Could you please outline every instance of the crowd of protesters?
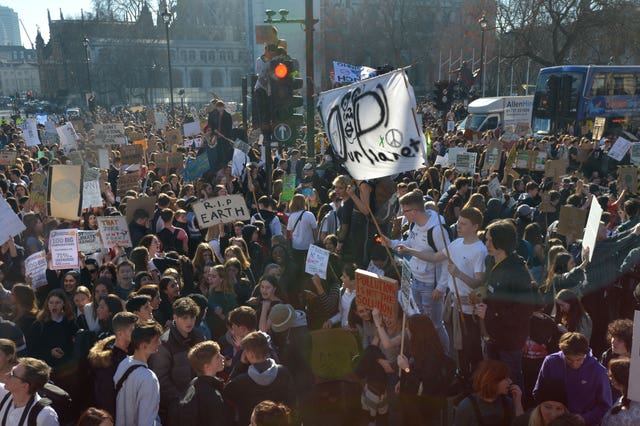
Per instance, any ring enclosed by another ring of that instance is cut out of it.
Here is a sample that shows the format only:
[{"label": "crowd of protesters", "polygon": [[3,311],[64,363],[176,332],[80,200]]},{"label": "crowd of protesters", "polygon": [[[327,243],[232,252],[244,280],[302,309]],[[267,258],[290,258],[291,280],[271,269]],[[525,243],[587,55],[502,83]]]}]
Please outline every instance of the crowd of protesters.
[{"label": "crowd of protesters", "polygon": [[[219,100],[198,114],[208,122],[200,143],[177,147],[185,159],[207,154],[211,168],[201,177],[189,182],[177,171],[156,165],[157,154],[171,150],[164,131],[157,130],[144,111],[99,112],[81,117],[79,151],[92,151],[92,123],[119,122],[148,139],[139,187],[118,196],[117,185],[122,163],[116,146],[111,152],[109,170],[102,170],[103,207],[87,209],[77,221],[55,218],[28,208],[33,174],[48,174],[52,165],[71,163],[71,155],[55,145],[28,147],[14,124],[2,125],[0,143],[4,151],[17,151],[16,163],[3,167],[0,192],[27,228],[0,246],[1,323],[0,345],[0,424],[77,425],[255,425],[322,424],[322,405],[331,399],[311,399],[320,379],[312,367],[314,332],[341,328],[352,333],[359,348],[350,376],[342,378],[360,385],[355,409],[344,411],[340,424],[432,425],[448,419],[455,425],[640,425],[640,403],[628,398],[633,312],[640,300],[640,200],[616,187],[616,165],[629,164],[629,153],[620,163],[606,156],[613,140],[595,142],[566,135],[516,141],[516,150],[544,150],[551,159],[566,159],[566,174],[558,180],[505,164],[510,146],[493,131],[471,141],[452,131],[425,104],[423,120],[431,142],[429,164],[455,146],[477,152],[477,174],[462,176],[453,168],[432,166],[386,178],[355,182],[333,159],[322,133],[316,139],[316,156],[306,155],[306,142],[265,152],[257,137],[250,136],[249,162],[235,176],[232,170],[233,147],[230,141],[243,134]],[[47,284],[34,288],[23,264],[27,257],[48,247],[49,232],[59,229],[97,230],[96,217],[126,215],[128,201],[140,197],[157,197],[154,214],[136,209],[129,224],[132,246],[79,254],[79,269],[46,271]],[[406,312],[406,327],[400,305],[391,316],[357,303],[357,268],[399,280],[400,258],[408,259],[415,312]],[[250,220],[201,229],[192,207],[197,200],[241,193],[252,214]],[[560,207],[567,205],[587,210],[594,201],[604,209],[593,253],[583,248],[581,239],[559,234]],[[314,243],[331,252],[325,279],[304,272],[307,252]],[[485,169],[486,145],[496,140],[505,144],[498,163]],[[285,176],[295,176],[296,190],[290,201],[283,202]],[[266,177],[265,156],[271,154],[274,167],[270,180]],[[309,405],[319,406],[319,417],[305,417]],[[494,177],[501,183],[498,191],[488,188]],[[591,147],[586,158],[579,158],[580,147]],[[455,410],[447,410],[454,395]]]}]

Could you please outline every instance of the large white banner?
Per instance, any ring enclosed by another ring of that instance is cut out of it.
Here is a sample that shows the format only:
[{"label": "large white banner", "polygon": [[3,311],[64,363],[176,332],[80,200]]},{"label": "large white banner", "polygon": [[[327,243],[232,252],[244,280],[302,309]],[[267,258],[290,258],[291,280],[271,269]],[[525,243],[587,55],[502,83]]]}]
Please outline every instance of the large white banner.
[{"label": "large white banner", "polygon": [[335,82],[340,83],[349,83],[358,82],[367,78],[373,77],[377,71],[373,68],[362,66],[356,66],[340,62],[333,61],[334,77]]},{"label": "large white banner", "polygon": [[422,168],[426,143],[425,136],[417,127],[415,118],[416,104],[413,88],[409,85],[402,69],[389,73],[347,86],[321,93],[319,97],[318,108],[325,130],[337,158],[354,178],[361,180],[377,178]]}]

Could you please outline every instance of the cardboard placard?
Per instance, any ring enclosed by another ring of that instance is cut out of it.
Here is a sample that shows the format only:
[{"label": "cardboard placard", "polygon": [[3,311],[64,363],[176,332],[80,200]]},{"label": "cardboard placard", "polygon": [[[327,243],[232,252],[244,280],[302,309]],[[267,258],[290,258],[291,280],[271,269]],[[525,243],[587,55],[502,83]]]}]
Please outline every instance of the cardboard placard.
[{"label": "cardboard placard", "polygon": [[134,199],[128,200],[126,207],[126,222],[130,224],[133,219],[134,212],[138,209],[142,209],[149,213],[149,219],[153,218],[154,214],[157,197],[142,197]]},{"label": "cardboard placard", "polygon": [[567,237],[572,237],[575,239],[582,239],[583,237],[585,224],[587,217],[587,211],[571,206],[562,206],[560,212],[559,221],[557,231],[559,234]]},{"label": "cardboard placard", "polygon": [[330,253],[329,251],[325,249],[312,244],[309,248],[306,259],[305,266],[305,273],[312,275],[318,275],[322,279],[326,280],[327,274],[327,269],[329,261]]},{"label": "cardboard placard", "polygon": [[78,229],[66,229],[62,230],[54,230],[49,233],[49,249],[51,257],[51,269],[55,270],[64,269],[73,269],[79,267],[78,244]]},{"label": "cardboard placard", "polygon": [[199,225],[200,229],[205,229],[218,224],[232,223],[239,220],[247,220],[251,217],[245,201],[242,195],[232,195],[216,197],[194,203],[192,207]]},{"label": "cardboard placard", "polygon": [[134,145],[124,145],[118,148],[122,164],[123,167],[136,164],[142,164],[144,161],[143,146],[136,144]]},{"label": "cardboard placard", "polygon": [[637,193],[638,187],[638,168],[635,166],[618,166],[618,175],[617,188],[619,192],[626,189],[628,193],[633,194]]},{"label": "cardboard placard", "polygon": [[606,117],[595,117],[593,126],[592,135],[592,139],[595,140],[599,140],[603,137],[606,124]]},{"label": "cardboard placard", "polygon": [[621,161],[631,147],[632,143],[624,138],[618,137],[614,144],[610,149],[608,153],[609,157],[610,157],[617,161]]},{"label": "cardboard placard", "polygon": [[134,171],[136,172],[122,173],[122,171],[118,177],[117,184],[117,195],[121,197],[125,195],[127,191],[132,190],[136,191],[136,193],[140,192],[140,171]]},{"label": "cardboard placard", "polygon": [[357,283],[356,298],[357,304],[372,309],[376,308],[384,315],[391,316],[395,314],[397,303],[398,284],[396,280],[381,276],[365,270],[356,269],[356,285]]},{"label": "cardboard placard", "polygon": [[552,177],[555,184],[561,182],[561,177],[566,174],[567,165],[567,161],[563,159],[559,159],[557,160],[547,160],[545,163],[545,167],[544,169],[545,173],[545,177]]},{"label": "cardboard placard", "polygon": [[7,166],[14,165],[17,157],[17,151],[0,151],[0,165]]},{"label": "cardboard placard", "polygon": [[61,218],[75,220],[80,216],[82,179],[81,178],[82,167],[73,165],[51,165],[49,193],[48,193],[51,216]]},{"label": "cardboard placard", "polygon": [[483,170],[487,170],[491,169],[496,170],[499,168],[501,158],[502,150],[502,144],[497,141],[492,141],[486,148],[486,152],[483,165]]},{"label": "cardboard placard", "polygon": [[173,173],[178,173],[184,169],[184,157],[182,153],[160,153],[156,155],[156,167],[160,168],[161,172],[166,176]]},{"label": "cardboard placard", "polygon": [[47,202],[47,187],[48,183],[46,175],[39,173],[35,173],[32,175],[31,186],[31,190],[26,208],[27,210],[46,215],[48,215]]},{"label": "cardboard placard", "polygon": [[458,173],[473,176],[475,173],[476,165],[477,153],[473,152],[466,152],[464,153],[458,153],[456,156],[456,163],[455,167]]},{"label": "cardboard placard", "polygon": [[630,151],[631,152],[630,157],[631,157],[631,161],[634,165],[639,166],[640,164],[640,142],[637,142],[632,144]]},{"label": "cardboard placard", "polygon": [[537,208],[538,211],[542,213],[552,213],[556,211],[556,210],[552,205],[550,201],[550,196],[549,192],[540,192],[541,201],[540,205]]},{"label": "cardboard placard", "polygon": [[168,129],[165,133],[165,140],[168,145],[177,145],[179,146],[183,144],[183,137],[181,129]]},{"label": "cardboard placard", "polygon": [[131,247],[132,244],[125,216],[110,216],[108,217],[98,217],[98,225],[102,241],[103,247],[107,248],[122,247]]},{"label": "cardboard placard", "polygon": [[400,290],[398,295],[398,299],[402,308],[404,313],[405,313],[409,316],[420,313],[418,308],[413,297],[410,285],[411,277],[412,276],[411,269],[409,262],[404,258],[402,261],[402,274]]}]

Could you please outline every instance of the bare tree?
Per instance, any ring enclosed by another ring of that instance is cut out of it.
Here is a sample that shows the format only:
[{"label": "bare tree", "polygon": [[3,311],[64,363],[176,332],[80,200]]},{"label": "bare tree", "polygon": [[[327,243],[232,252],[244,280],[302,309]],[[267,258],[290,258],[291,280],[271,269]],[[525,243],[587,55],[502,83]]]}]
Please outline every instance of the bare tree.
[{"label": "bare tree", "polygon": [[[502,38],[515,46],[513,57],[527,57],[541,65],[548,66],[579,62],[595,58],[601,59],[604,52],[608,51],[621,41],[626,43],[625,36],[630,36],[634,25],[630,25],[629,18],[634,15],[637,23],[637,2],[625,0],[500,0],[497,6],[497,19]],[[612,31],[612,27],[624,30],[622,34]],[[615,39],[610,38],[615,33]]]}]

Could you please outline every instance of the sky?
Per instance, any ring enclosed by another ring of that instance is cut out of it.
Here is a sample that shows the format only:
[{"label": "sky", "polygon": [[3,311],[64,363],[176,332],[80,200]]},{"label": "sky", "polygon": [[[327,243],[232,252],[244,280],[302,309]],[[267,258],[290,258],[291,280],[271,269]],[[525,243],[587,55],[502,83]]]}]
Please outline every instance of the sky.
[{"label": "sky", "polygon": [[[19,14],[17,15],[22,21],[34,45],[38,26],[46,43],[49,39],[49,30],[47,20],[47,9],[50,10],[52,19],[59,19],[60,10],[61,8],[64,18],[79,17],[81,9],[87,11],[92,11],[92,4],[91,0],[0,0],[0,5],[9,7]],[[21,25],[20,27],[20,34],[22,43],[25,47],[30,48],[29,40],[25,34]]]}]

